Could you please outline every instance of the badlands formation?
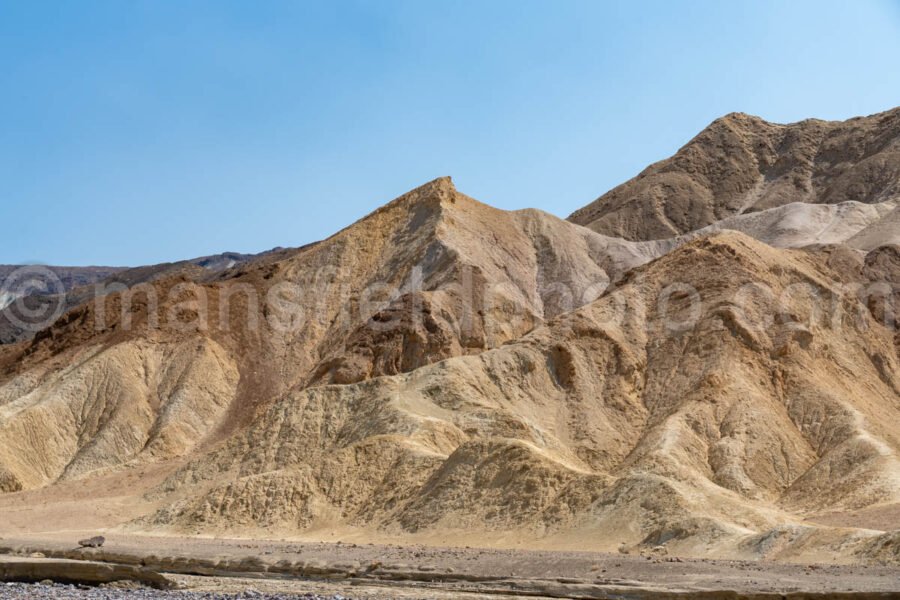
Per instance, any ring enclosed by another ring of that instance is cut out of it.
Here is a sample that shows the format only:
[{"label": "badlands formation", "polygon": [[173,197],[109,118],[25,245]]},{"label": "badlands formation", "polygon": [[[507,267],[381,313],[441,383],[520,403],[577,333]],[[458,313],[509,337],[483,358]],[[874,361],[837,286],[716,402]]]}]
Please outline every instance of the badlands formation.
[{"label": "badlands formation", "polygon": [[671,556],[900,564],[900,337],[894,324],[900,256],[900,109],[841,123],[812,121],[780,126],[741,114],[720,118],[668,160],[656,164],[564,221],[538,210],[500,211],[465,196],[446,177],[417,188],[321,243],[244,259],[220,268],[175,269],[128,281],[129,290],[66,296],[67,312],[43,330],[0,349],[0,536],[94,528],[123,533],[346,540],[629,552],[664,549]]}]

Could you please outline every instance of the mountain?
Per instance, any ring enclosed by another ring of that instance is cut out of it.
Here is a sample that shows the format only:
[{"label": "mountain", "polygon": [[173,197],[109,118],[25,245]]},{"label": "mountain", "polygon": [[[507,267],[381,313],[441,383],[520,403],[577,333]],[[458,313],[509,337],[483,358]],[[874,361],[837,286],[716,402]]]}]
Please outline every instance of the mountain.
[{"label": "mountain", "polygon": [[670,158],[653,164],[633,179],[615,188],[570,216],[569,220],[603,234],[633,240],[666,239],[691,232],[727,218],[796,203],[833,205],[849,202],[876,204],[900,200],[900,107],[883,113],[837,122],[808,120],[788,125],[774,124],[746,114],[733,113],[715,121]]},{"label": "mountain", "polygon": [[[841,124],[810,122],[781,127],[739,114],[719,120],[670,160],[673,168],[691,156],[707,195],[689,196],[702,209],[681,226],[651,234],[660,223],[628,211],[648,210],[646,191],[673,173],[657,165],[578,214],[600,215],[583,226],[536,210],[500,211],[458,192],[448,177],[418,187],[323,241],[207,269],[188,262],[115,273],[121,285],[99,293],[70,290],[64,314],[31,337],[0,347],[0,515],[25,502],[39,512],[44,530],[66,530],[73,516],[92,526],[155,534],[303,537],[625,551],[663,546],[674,555],[900,564],[900,534],[892,517],[900,507],[900,344],[897,326],[900,268],[895,189],[872,164],[887,165],[894,111]],[[784,172],[809,178],[813,196],[799,193],[761,159],[780,162],[747,137],[759,136],[797,164]],[[767,181],[752,203],[726,194],[756,177]],[[849,199],[837,191],[842,177],[862,180],[867,191]],[[652,206],[668,212],[681,201],[670,194]],[[66,497],[74,487],[91,498],[90,507]],[[603,231],[628,222],[635,229]]]},{"label": "mountain", "polygon": [[53,282],[59,290],[49,290],[57,293],[70,290],[79,286],[91,285],[113,275],[122,269],[114,267],[49,267],[30,265],[30,267],[37,267],[34,273],[20,272],[24,265],[0,265],[0,310],[5,308],[16,299],[27,293],[27,280],[48,271],[58,280]]},{"label": "mountain", "polygon": [[320,243],[240,266],[206,282],[179,273],[79,306],[27,343],[7,347],[0,360],[10,378],[0,394],[0,424],[0,484],[8,491],[28,489],[128,463],[177,456],[223,430],[231,430],[290,389],[333,383],[347,384],[408,371],[454,356],[477,354],[516,339],[544,321],[598,296],[622,272],[658,254],[657,245],[615,241],[537,211],[510,213],[493,209],[457,192],[447,177],[408,193],[358,223]]},{"label": "mountain", "polygon": [[[281,252],[281,247],[257,255],[229,252],[187,260],[132,268],[114,267],[46,267],[38,265],[0,265],[0,336],[0,344],[8,344],[30,338],[40,324],[49,316],[59,314],[86,302],[98,295],[104,295],[110,291],[124,287],[131,287],[161,278],[181,274],[191,278],[204,279],[249,261],[256,260]],[[18,298],[21,306],[9,306]],[[25,285],[31,279],[38,285]]]},{"label": "mountain", "polygon": [[[898,434],[900,376],[894,337],[852,298],[841,298],[858,323],[835,327],[830,315],[815,318],[816,302],[799,294],[784,307],[795,319],[763,327],[770,307],[736,300],[745,281],[768,286],[776,297],[794,284],[808,283],[837,296],[841,279],[823,255],[775,250],[740,234],[728,233],[697,240],[638,270],[613,292],[573,312],[560,315],[512,343],[474,356],[457,357],[404,374],[340,386],[293,387],[260,414],[249,427],[204,457],[184,465],[159,487],[164,506],[143,525],[178,532],[206,529],[252,535],[268,530],[284,532],[350,525],[401,534],[474,536],[537,537],[568,547],[613,550],[620,544],[667,544],[671,551],[702,556],[711,545],[733,556],[790,557],[798,536],[862,554],[898,535],[833,531],[804,522],[806,516],[900,501]],[[668,318],[656,313],[656,298],[673,280],[694,288],[703,302],[693,327],[677,332],[669,324],[689,321],[691,308],[678,296]]]}]

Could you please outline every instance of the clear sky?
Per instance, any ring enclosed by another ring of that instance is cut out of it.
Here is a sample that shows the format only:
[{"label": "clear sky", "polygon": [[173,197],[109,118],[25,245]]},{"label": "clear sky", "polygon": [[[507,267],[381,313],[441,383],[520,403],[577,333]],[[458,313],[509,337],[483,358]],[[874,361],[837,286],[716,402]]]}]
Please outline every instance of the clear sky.
[{"label": "clear sky", "polygon": [[459,190],[506,210],[534,206],[563,217],[675,150],[716,117],[738,110],[783,123],[813,117],[837,120],[900,106],[900,1],[649,1],[643,2],[544,0],[276,1],[0,1],[0,263],[139,265],[232,250],[251,252],[321,239],[411,188],[441,175],[452,175]]}]

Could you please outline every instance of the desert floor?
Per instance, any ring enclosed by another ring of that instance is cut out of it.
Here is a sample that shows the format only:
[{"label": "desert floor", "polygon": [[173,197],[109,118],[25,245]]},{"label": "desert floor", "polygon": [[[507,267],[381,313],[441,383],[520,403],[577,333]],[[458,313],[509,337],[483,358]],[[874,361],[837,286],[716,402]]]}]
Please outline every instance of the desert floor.
[{"label": "desert floor", "polygon": [[[40,491],[0,495],[0,556],[42,556],[138,565],[166,574],[183,590],[220,595],[253,591],[276,595],[298,594],[339,595],[350,598],[461,598],[511,596],[572,598],[819,597],[900,597],[900,568],[894,567],[829,564],[828,556],[813,565],[744,561],[676,558],[658,552],[645,555],[570,551],[559,549],[526,550],[519,539],[487,536],[467,541],[459,537],[414,540],[421,543],[371,543],[362,532],[319,530],[305,539],[289,538],[278,540],[200,536],[159,536],[136,530],[125,523],[153,507],[139,492],[163,478],[170,469],[147,470],[85,484],[70,482]],[[894,519],[893,509],[879,514],[829,516],[832,521]],[[107,537],[106,545],[99,549],[79,549],[76,541],[99,533]],[[40,598],[40,588],[34,586],[27,593]],[[60,597],[51,589],[44,589],[48,597]]]},{"label": "desert floor", "polygon": [[229,593],[249,590],[273,594],[302,593],[379,598],[443,598],[504,595],[574,598],[632,597],[636,598],[701,597],[704,592],[733,592],[735,597],[779,597],[800,592],[834,598],[851,592],[867,598],[873,592],[900,594],[900,570],[891,567],[826,565],[797,565],[756,562],[677,559],[664,556],[619,555],[582,552],[514,550],[340,543],[164,537],[110,534],[103,549],[77,550],[75,540],[87,531],[0,539],[0,554],[76,558],[139,565],[171,575],[183,590]]}]

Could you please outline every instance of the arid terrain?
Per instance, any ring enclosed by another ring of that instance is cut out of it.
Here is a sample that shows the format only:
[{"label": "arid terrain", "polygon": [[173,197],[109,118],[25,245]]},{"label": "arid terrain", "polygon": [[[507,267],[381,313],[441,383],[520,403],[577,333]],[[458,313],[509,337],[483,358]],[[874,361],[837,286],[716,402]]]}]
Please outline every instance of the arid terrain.
[{"label": "arid terrain", "polygon": [[359,598],[456,598],[510,596],[552,598],[708,598],[735,597],[742,598],[823,597],[888,598],[896,589],[896,568],[877,566],[798,565],[767,562],[674,558],[661,552],[637,554],[604,554],[570,551],[506,550],[409,544],[388,545],[348,542],[292,542],[203,538],[147,538],[143,536],[113,535],[103,549],[72,549],[69,545],[38,539],[3,541],[0,549],[28,556],[38,552],[47,558],[20,558],[35,564],[63,560],[114,562],[129,568],[144,567],[150,573],[163,572],[170,583],[193,592],[236,593],[250,589],[275,595],[313,593]]},{"label": "arid terrain", "polygon": [[[446,177],[424,184],[320,243],[254,255],[227,255],[128,270],[69,272],[56,296],[63,308],[30,333],[12,311],[30,308],[32,324],[50,296],[18,297],[12,289],[0,318],[0,352],[0,543],[8,552],[151,565],[204,590],[196,575],[327,577],[365,587],[435,582],[434,596],[471,592],[560,597],[693,597],[724,590],[759,598],[799,592],[837,598],[842,592],[900,593],[900,226],[900,109],[844,122],[805,121],[783,126],[738,113],[717,120],[677,152],[564,220],[537,210],[503,211],[466,196]],[[102,551],[71,551],[79,536],[99,532],[111,539]]]}]

